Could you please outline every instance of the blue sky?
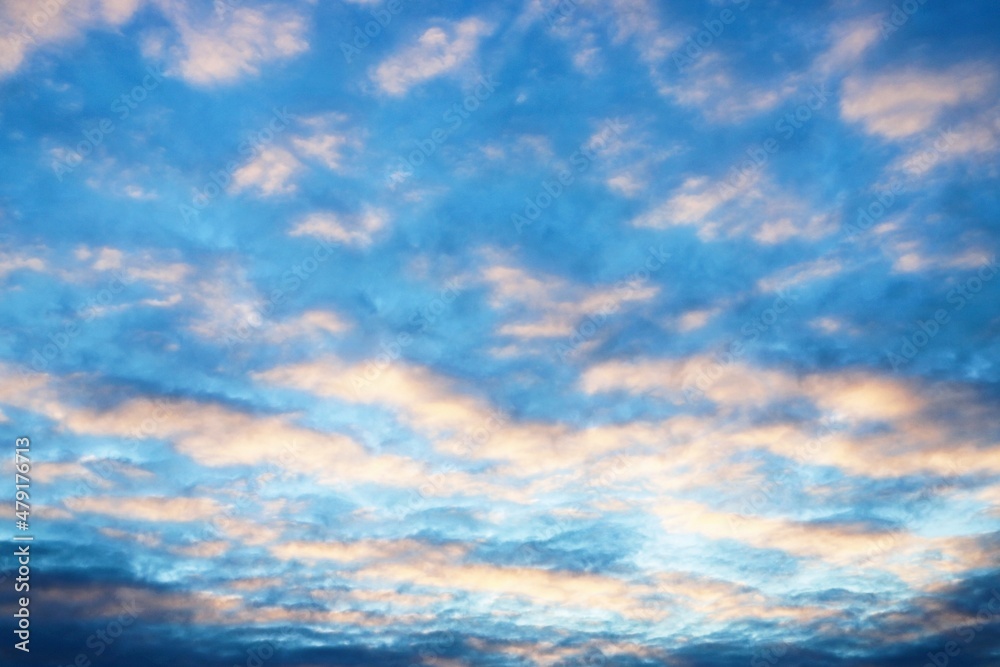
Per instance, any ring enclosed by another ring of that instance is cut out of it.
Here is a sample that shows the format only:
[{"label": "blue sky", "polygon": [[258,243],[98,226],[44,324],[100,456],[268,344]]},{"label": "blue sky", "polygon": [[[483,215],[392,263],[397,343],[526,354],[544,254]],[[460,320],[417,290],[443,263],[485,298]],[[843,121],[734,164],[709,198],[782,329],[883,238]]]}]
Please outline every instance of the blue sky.
[{"label": "blue sky", "polygon": [[17,665],[393,665],[461,666],[992,665],[999,663],[1000,483],[998,252],[1000,121],[1000,7],[990,2],[561,1],[460,2],[368,1],[7,0],[0,8],[0,419],[9,438],[32,437],[33,630],[31,655],[1,646]]}]

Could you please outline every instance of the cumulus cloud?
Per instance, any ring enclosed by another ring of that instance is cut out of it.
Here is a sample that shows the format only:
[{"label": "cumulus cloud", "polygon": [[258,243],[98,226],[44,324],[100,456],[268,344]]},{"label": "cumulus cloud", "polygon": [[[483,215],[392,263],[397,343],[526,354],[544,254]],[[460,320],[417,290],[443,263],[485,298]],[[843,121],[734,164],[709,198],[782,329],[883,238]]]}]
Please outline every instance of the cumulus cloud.
[{"label": "cumulus cloud", "polygon": [[878,135],[889,140],[899,140],[927,131],[940,122],[947,111],[980,99],[990,92],[995,83],[995,76],[990,68],[977,65],[960,65],[946,71],[922,70],[910,67],[894,71],[851,75],[844,83],[844,91],[840,107],[844,119],[861,125],[867,133]]},{"label": "cumulus cloud", "polygon": [[0,79],[12,75],[18,71],[32,52],[45,46],[78,39],[88,30],[95,28],[112,28],[125,24],[143,4],[143,0],[56,0],[51,2],[39,3],[34,0],[9,0],[0,6]]},{"label": "cumulus cloud", "polygon": [[344,216],[329,212],[321,212],[311,213],[295,224],[288,234],[292,236],[308,236],[360,247],[371,245],[377,235],[386,225],[389,219],[385,210],[369,209],[355,216]]},{"label": "cumulus cloud", "polygon": [[228,187],[230,192],[237,193],[247,190],[251,190],[265,197],[294,193],[297,188],[293,178],[301,171],[302,166],[298,159],[289,151],[277,146],[270,146],[263,149],[257,156],[234,172],[232,184]]},{"label": "cumulus cloud", "polygon": [[147,51],[153,56],[166,57],[171,64],[169,73],[178,75],[193,84],[202,86],[231,83],[241,78],[258,75],[262,66],[268,63],[287,60],[306,51],[309,45],[306,36],[307,25],[304,18],[290,10],[272,6],[257,8],[240,6],[229,8],[221,15],[197,15],[184,5],[177,3],[166,4],[166,12],[174,22],[178,35],[179,45],[167,47],[155,37],[147,39]]},{"label": "cumulus cloud", "polygon": [[474,56],[482,39],[492,33],[493,27],[479,18],[468,18],[450,25],[429,28],[418,38],[417,43],[388,58],[376,67],[372,76],[381,89],[391,95],[397,96],[405,94],[414,86],[452,71],[464,65]]}]

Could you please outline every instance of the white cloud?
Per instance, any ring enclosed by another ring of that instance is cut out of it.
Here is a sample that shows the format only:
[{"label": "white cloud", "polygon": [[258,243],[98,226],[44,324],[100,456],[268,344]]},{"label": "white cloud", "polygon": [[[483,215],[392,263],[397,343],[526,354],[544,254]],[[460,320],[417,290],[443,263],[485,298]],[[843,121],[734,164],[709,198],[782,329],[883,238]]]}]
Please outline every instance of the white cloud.
[{"label": "white cloud", "polygon": [[329,112],[296,119],[305,131],[291,138],[291,147],[301,159],[318,161],[332,171],[341,171],[345,151],[361,149],[363,132],[357,131],[348,131],[345,127],[348,121],[348,115],[336,112]]},{"label": "white cloud", "polygon": [[[147,57],[166,60],[171,63],[170,74],[178,74],[188,82],[199,85],[231,82],[247,75],[256,75],[261,65],[268,61],[289,58],[307,50],[306,24],[303,18],[286,9],[235,7],[224,12],[203,12],[195,18],[192,6],[173,0],[159,0],[158,4],[176,31],[180,43],[167,47],[173,36],[167,32],[150,32],[144,38],[144,51]],[[46,3],[29,0],[8,0],[0,5],[0,24],[7,29],[0,32],[0,78],[15,73],[21,66],[30,52],[43,46],[77,38],[87,30],[100,27],[116,27],[127,23],[143,4],[143,0],[56,0]]]},{"label": "white cloud", "polygon": [[376,68],[373,77],[382,90],[392,95],[403,95],[414,86],[458,68],[474,54],[481,39],[492,32],[493,27],[476,18],[470,18],[457,23],[449,30],[439,27],[430,28],[421,35],[416,44],[387,59]]},{"label": "white cloud", "polygon": [[817,58],[814,67],[822,76],[830,75],[850,68],[857,65],[864,55],[880,38],[879,24],[876,17],[869,16],[861,19],[834,25],[830,31],[831,46],[828,50]]},{"label": "white cloud", "polygon": [[351,328],[343,319],[333,312],[318,310],[311,310],[293,318],[266,326],[263,333],[266,341],[277,343],[282,343],[294,338],[300,338],[307,337],[315,340],[322,334],[338,334]]},{"label": "white cloud", "polygon": [[78,38],[85,31],[94,27],[112,27],[121,25],[128,21],[141,4],[139,0],[57,0],[50,2],[41,2],[37,0],[5,0],[0,7],[0,78],[11,75],[22,66],[30,52],[46,45]]},{"label": "white cloud", "polygon": [[242,166],[234,172],[232,182],[228,188],[228,193],[238,193],[249,190],[262,197],[290,194],[297,191],[296,179],[305,169],[317,167],[316,162],[333,171],[342,171],[343,152],[348,149],[359,150],[362,144],[359,137],[347,132],[337,132],[330,129],[332,125],[343,123],[347,118],[340,114],[331,113],[310,117],[296,117],[294,122],[304,130],[281,142],[262,147]]},{"label": "white cloud", "polygon": [[384,211],[377,209],[369,209],[359,215],[349,218],[330,212],[322,212],[310,214],[302,220],[289,232],[291,236],[310,236],[362,247],[370,245],[374,239],[374,235],[385,227],[388,218]]},{"label": "white cloud", "polygon": [[845,81],[841,109],[843,119],[861,124],[866,132],[890,139],[900,139],[924,132],[937,123],[947,109],[982,98],[992,87],[996,78],[992,72],[977,66],[959,66],[947,71],[933,72],[910,69],[873,75],[854,75]]},{"label": "white cloud", "polygon": [[160,522],[183,522],[200,521],[217,516],[223,508],[215,501],[207,498],[130,497],[123,498],[115,497],[79,497],[65,499],[65,505],[75,513],[95,513],[136,520]]},{"label": "white cloud", "polygon": [[840,273],[843,269],[842,265],[837,259],[821,259],[804,262],[781,270],[765,278],[760,279],[757,283],[757,289],[764,293],[777,292],[798,286],[811,281],[829,277]]},{"label": "white cloud", "polygon": [[99,250],[97,259],[93,265],[93,269],[97,271],[103,271],[121,268],[124,255],[122,251],[114,248],[104,247]]},{"label": "white cloud", "polygon": [[889,167],[889,171],[907,179],[929,178],[940,165],[962,161],[971,166],[991,171],[995,170],[995,155],[1000,149],[1000,105],[982,109],[982,111],[937,133],[927,133],[917,141]]},{"label": "white cloud", "polygon": [[722,237],[750,236],[763,246],[781,243],[793,238],[818,239],[834,229],[830,215],[812,212],[805,203],[782,191],[758,169],[748,172],[738,172],[735,166],[725,179],[713,182],[706,177],[689,177],[665,202],[632,220],[633,226],[662,229],[673,226],[690,225],[697,228],[699,237],[704,240],[713,240]]},{"label": "white cloud", "polygon": [[336,170],[340,169],[341,151],[343,145],[347,142],[347,138],[341,135],[329,134],[318,134],[308,138],[298,137],[293,138],[292,143],[299,153],[319,160],[331,170]]},{"label": "white cloud", "polygon": [[264,149],[252,160],[233,174],[233,181],[229,188],[230,192],[236,193],[249,189],[253,189],[263,196],[269,196],[292,193],[298,188],[291,180],[303,168],[298,159],[287,150],[280,147],[272,146]]},{"label": "white cloud", "polygon": [[0,251],[0,278],[1,278],[12,272],[23,269],[27,269],[40,272],[45,270],[45,264],[41,259],[18,254],[8,254]]},{"label": "white cloud", "polygon": [[[485,265],[472,280],[484,283],[490,291],[490,305],[500,313],[502,322],[496,332],[500,336],[508,338],[511,345],[494,349],[494,354],[501,356],[561,352],[586,353],[614,331],[614,326],[605,326],[604,322],[612,322],[624,311],[654,299],[660,289],[650,277],[664,264],[660,254],[650,254],[638,261],[630,270],[619,275],[617,281],[599,286],[590,286],[572,282],[551,274],[530,271],[516,265],[501,253],[488,250],[484,254]],[[581,331],[587,332],[581,338],[573,337]]]},{"label": "white cloud", "polygon": [[193,284],[196,289],[191,289],[187,298],[198,309],[189,326],[192,331],[205,339],[219,341],[248,330],[254,330],[265,322],[261,315],[266,301],[247,278],[244,268],[228,263],[223,263],[208,271],[204,271]]},{"label": "white cloud", "polygon": [[[168,6],[167,13],[174,22],[180,37],[180,44],[168,50],[167,55],[172,62],[170,74],[177,73],[188,82],[199,85],[207,85],[231,82],[245,76],[258,74],[261,65],[268,61],[287,59],[306,51],[309,45],[305,38],[306,24],[303,18],[292,12],[270,8],[254,9],[247,7],[238,7],[229,12],[203,19],[193,20],[187,7],[175,4]],[[147,49],[153,56],[161,47],[153,37],[147,43]]]},{"label": "white cloud", "polygon": [[644,183],[633,173],[625,172],[609,178],[606,182],[609,187],[627,197],[631,197],[636,194],[644,188]]},{"label": "white cloud", "polygon": [[631,42],[637,50],[644,61],[652,64],[666,58],[669,54],[681,41],[681,37],[673,29],[665,27],[660,20],[657,4],[649,0],[614,0],[612,4],[614,32],[613,41],[617,43]]},{"label": "white cloud", "polygon": [[663,228],[675,225],[697,224],[702,221],[720,206],[734,197],[738,191],[734,189],[725,189],[703,177],[693,177],[687,179],[671,198],[655,209],[634,219],[633,225],[639,227]]},{"label": "white cloud", "polygon": [[780,80],[758,83],[748,83],[746,79],[738,74],[731,60],[719,53],[707,53],[696,60],[679,75],[662,76],[658,78],[659,92],[683,106],[699,109],[710,121],[718,123],[733,124],[773,109],[782,102],[801,92],[801,78],[798,74]]},{"label": "white cloud", "polygon": [[713,309],[703,309],[687,311],[678,317],[669,322],[669,326],[683,333],[687,333],[704,327],[714,316],[718,314],[719,308]]}]

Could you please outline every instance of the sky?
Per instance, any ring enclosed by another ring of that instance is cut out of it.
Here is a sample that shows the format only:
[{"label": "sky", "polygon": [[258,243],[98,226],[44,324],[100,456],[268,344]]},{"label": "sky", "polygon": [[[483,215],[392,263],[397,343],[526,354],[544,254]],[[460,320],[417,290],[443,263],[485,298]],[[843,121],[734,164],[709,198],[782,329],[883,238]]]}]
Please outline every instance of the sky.
[{"label": "sky", "polygon": [[[771,0],[339,0],[2,0],[0,11],[0,415],[4,480],[15,474],[15,438],[30,437],[30,653],[16,648],[16,556],[1,560],[3,664],[56,666],[697,667],[1000,665],[1000,288],[1000,4],[986,0],[832,0],[796,3]],[[15,486],[5,481],[4,504],[14,512]]]}]

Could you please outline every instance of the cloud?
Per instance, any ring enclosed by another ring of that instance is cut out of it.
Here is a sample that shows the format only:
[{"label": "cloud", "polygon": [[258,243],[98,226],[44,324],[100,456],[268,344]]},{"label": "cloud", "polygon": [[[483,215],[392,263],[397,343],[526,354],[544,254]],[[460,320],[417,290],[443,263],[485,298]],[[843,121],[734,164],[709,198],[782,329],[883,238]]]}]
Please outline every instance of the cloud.
[{"label": "cloud", "polygon": [[22,67],[31,52],[46,46],[77,39],[91,28],[120,26],[128,22],[142,4],[141,0],[56,0],[40,3],[35,0],[7,0],[0,5],[0,79],[13,75]]},{"label": "cloud", "polygon": [[388,221],[388,215],[384,210],[369,208],[360,214],[349,218],[330,212],[321,212],[311,213],[295,224],[288,234],[293,237],[306,236],[328,240],[353,246],[366,247],[372,244],[377,233],[385,227]]},{"label": "cloud", "polygon": [[[292,387],[316,395],[385,409],[404,425],[429,438],[437,451],[468,459],[493,462],[496,466],[489,477],[456,474],[436,475],[433,485],[438,495],[479,493],[528,503],[535,494],[579,483],[589,472],[584,464],[591,464],[617,451],[660,443],[667,433],[661,424],[640,422],[575,429],[562,424],[539,421],[516,422],[505,415],[492,404],[462,384],[421,367],[397,360],[374,377],[367,374],[374,365],[361,363],[352,366],[334,358],[329,357],[305,363],[278,367],[256,375],[259,380],[274,385]],[[505,487],[488,483],[493,477],[523,479],[558,470],[568,471],[568,476],[550,481],[536,488]]]},{"label": "cloud", "polygon": [[408,364],[401,360],[392,364],[372,379],[365,363],[350,365],[329,356],[305,363],[271,369],[256,376],[265,382],[294,387],[321,396],[335,397],[344,400],[383,405],[401,411],[404,417],[420,428],[435,431],[465,431],[483,425],[494,413],[488,404],[470,396],[464,396],[454,388],[454,384],[424,368]]},{"label": "cloud", "polygon": [[633,225],[640,227],[652,227],[661,228],[671,225],[696,224],[704,219],[721,205],[733,198],[737,193],[736,189],[723,190],[702,176],[686,179],[676,193],[659,208],[634,220]]},{"label": "cloud", "polygon": [[339,170],[341,166],[342,153],[341,148],[349,141],[345,136],[333,134],[318,134],[308,138],[296,137],[292,140],[293,145],[301,155],[320,160],[326,166],[332,170]]},{"label": "cloud", "polygon": [[940,121],[945,112],[961,105],[981,99],[993,88],[996,79],[991,68],[977,64],[956,66],[946,71],[929,71],[910,68],[875,74],[855,74],[845,79],[841,104],[841,115],[847,121],[860,124],[866,132],[892,140],[899,140],[927,131]]},{"label": "cloud", "polygon": [[[135,596],[145,630],[125,629],[100,659],[113,667],[161,662],[229,667],[280,634],[272,662],[290,665],[650,665],[923,664],[996,588],[1000,474],[994,282],[970,283],[978,264],[996,253],[997,81],[989,46],[1000,5],[927,2],[897,30],[879,34],[881,15],[853,0],[818,9],[808,4],[710,0],[703,8],[648,0],[530,0],[455,7],[386,1],[68,0],[6,75],[0,109],[4,183],[0,188],[1,419],[11,433],[31,435],[32,511],[60,535],[49,542],[32,649],[41,664],[63,664],[119,614],[119,599]],[[513,83],[509,99],[448,135],[417,180],[391,191],[383,180],[403,146],[442,128],[445,99],[487,69]],[[525,234],[502,223],[557,177],[561,165],[578,174]],[[124,118],[109,106],[157,62],[172,80]],[[176,209],[229,155],[229,181],[198,217]],[[56,186],[50,158],[85,151],[104,115],[115,124],[76,171]],[[876,220],[868,233],[841,244],[835,234],[861,206]],[[981,289],[938,328],[929,319],[962,286]],[[356,29],[374,36],[359,70],[341,58]],[[983,634],[960,657],[988,664],[997,644]],[[602,141],[601,122],[624,112],[628,132]],[[601,152],[588,166],[569,158],[577,147]],[[26,4],[0,1],[0,35],[9,29],[8,9]],[[701,51],[686,68],[672,56]],[[901,366],[885,352],[917,355]],[[898,121],[909,135],[884,135]]]},{"label": "cloud", "polygon": [[460,67],[473,57],[482,38],[491,34],[494,28],[478,18],[468,18],[445,27],[434,27],[427,30],[421,35],[415,44],[388,58],[376,67],[372,77],[382,90],[393,96],[403,95],[414,86],[452,71]]},{"label": "cloud", "polygon": [[282,558],[347,560],[362,561],[351,578],[360,581],[397,582],[407,585],[468,592],[490,596],[504,595],[528,599],[544,605],[577,607],[587,609],[609,609],[630,617],[639,613],[635,604],[636,595],[626,582],[605,576],[522,567],[511,568],[482,563],[461,562],[468,549],[460,544],[439,545],[408,541],[403,543],[374,545],[365,543],[355,545],[297,544],[277,548]]},{"label": "cloud", "polygon": [[866,16],[858,19],[852,19],[831,25],[828,36],[830,43],[830,47],[816,58],[813,68],[820,76],[833,76],[855,68],[866,53],[872,49],[881,39],[878,16]]},{"label": "cloud", "polygon": [[[255,415],[230,409],[220,404],[146,397],[129,399],[107,409],[97,410],[73,406],[59,395],[79,392],[79,386],[71,391],[60,381],[39,373],[25,373],[21,380],[23,392],[15,396],[0,391],[0,401],[34,410],[58,420],[70,432],[87,435],[113,436],[133,440],[165,439],[171,442],[177,451],[204,466],[214,467],[270,464],[314,475],[318,483],[388,483],[395,486],[417,488],[430,474],[420,462],[390,454],[374,456],[348,436],[338,433],[329,433],[296,425],[292,415]],[[353,462],[348,470],[339,463],[346,460]],[[147,511],[148,502],[139,509],[122,511]],[[276,446],[283,454],[274,460]]]},{"label": "cloud", "polygon": [[92,497],[83,497],[67,498],[64,502],[67,508],[76,513],[96,513],[120,518],[154,522],[187,522],[204,521],[219,515],[223,507],[214,500],[205,498],[147,497]]},{"label": "cloud", "polygon": [[718,52],[701,56],[679,76],[672,71],[658,79],[658,89],[660,94],[671,99],[681,106],[697,109],[714,123],[736,125],[775,107],[799,91],[801,78],[795,75],[786,80],[762,82],[749,82],[738,74],[729,59]]},{"label": "cloud", "polygon": [[333,312],[320,310],[309,310],[298,316],[265,327],[264,335],[268,341],[278,343],[288,342],[296,338],[314,338],[321,334],[333,335],[342,333],[352,328],[343,318]]},{"label": "cloud", "polygon": [[163,536],[151,532],[147,533],[136,533],[107,527],[98,530],[101,534],[114,539],[126,541],[133,541],[148,548],[157,548],[163,545]]},{"label": "cloud", "polygon": [[229,188],[229,192],[236,193],[251,189],[261,196],[268,197],[278,195],[291,194],[298,189],[292,179],[301,171],[302,165],[297,158],[286,149],[276,146],[269,146],[260,151],[259,155],[233,173],[233,181]]},{"label": "cloud", "polygon": [[190,83],[201,86],[232,83],[247,76],[257,76],[265,63],[289,59],[307,50],[309,45],[305,37],[307,25],[304,19],[293,12],[273,6],[257,8],[239,6],[226,8],[223,13],[195,18],[187,6],[179,3],[169,3],[165,10],[174,23],[179,35],[180,45],[165,49],[153,39],[147,40],[147,50],[151,56],[166,56],[171,63],[169,74],[178,74]]},{"label": "cloud", "polygon": [[761,404],[771,401],[778,401],[797,392],[795,380],[780,372],[753,368],[746,363],[737,361],[720,365],[712,356],[696,355],[690,357],[674,359],[623,361],[607,361],[589,367],[581,376],[580,385],[585,392],[593,394],[615,391],[623,391],[634,394],[647,394],[679,404],[687,403],[690,389],[697,387],[708,399],[728,407]]},{"label": "cloud", "polygon": [[[850,474],[884,478],[923,473],[950,475],[962,470],[1000,471],[1000,444],[991,433],[983,399],[967,392],[882,377],[876,374],[849,371],[800,375],[771,368],[757,368],[742,360],[727,361],[701,355],[677,359],[609,361],[589,367],[581,377],[580,386],[586,392],[594,394],[618,391],[653,397],[679,405],[690,405],[690,392],[715,404],[721,416],[732,418],[751,410],[783,405],[795,399],[810,401],[819,413],[807,423],[779,422],[767,427],[739,428],[721,426],[720,438],[741,449],[760,447],[793,461],[836,467]],[[931,411],[955,415],[955,424],[939,422],[926,415]],[[976,436],[965,432],[966,424],[975,424]],[[828,424],[840,424],[836,430]]]},{"label": "cloud", "polygon": [[26,269],[38,272],[44,271],[46,267],[45,263],[41,258],[27,256],[21,253],[14,253],[0,252],[0,279],[14,272]]},{"label": "cloud", "polygon": [[681,332],[686,333],[702,328],[719,312],[719,309],[700,309],[687,311],[673,321],[671,326]]},{"label": "cloud", "polygon": [[645,184],[641,181],[637,179],[635,175],[627,173],[623,173],[607,179],[607,184],[611,189],[620,193],[624,196],[629,197],[633,196],[645,188]]},{"label": "cloud", "polygon": [[[158,421],[158,429],[148,437],[168,438],[174,442],[179,451],[208,466],[257,465],[268,463],[276,445],[284,453],[282,460],[287,466],[307,469],[322,476],[326,480],[340,477],[336,461],[350,459],[356,461],[351,473],[352,479],[377,479],[379,465],[398,464],[399,470],[394,482],[411,483],[417,474],[415,465],[388,456],[381,463],[370,459],[365,450],[346,436],[326,433],[296,426],[285,416],[256,416],[227,409],[219,405],[182,402],[159,404],[146,399],[134,399],[101,414],[82,411],[66,416],[66,425],[79,433],[131,435],[139,424],[153,415],[165,415]],[[411,479],[403,481],[407,470]]]},{"label": "cloud", "polygon": [[713,180],[706,176],[687,177],[666,201],[632,219],[631,225],[641,228],[664,229],[676,226],[694,226],[703,241],[749,236],[761,245],[772,245],[796,239],[816,240],[832,232],[833,226],[830,216],[812,209],[808,204],[785,192],[759,167],[746,168],[745,158],[739,158],[722,179]]},{"label": "cloud", "polygon": [[[588,317],[610,317],[619,313],[626,304],[652,300],[659,292],[659,288],[636,277],[647,264],[638,261],[634,273],[625,275],[615,285],[592,288],[581,286],[555,276],[527,271],[500,255],[486,252],[488,265],[481,270],[481,280],[490,288],[490,304],[507,319],[496,333],[523,342],[532,340],[566,342],[573,336],[583,320]],[[663,259],[657,256],[650,266],[663,267]],[[654,271],[646,269],[647,276]]]},{"label": "cloud", "polygon": [[424,547],[419,543],[411,540],[395,541],[381,541],[370,540],[347,543],[329,542],[312,542],[292,541],[271,547],[271,553],[282,560],[298,560],[317,561],[328,560],[348,562],[396,559],[407,554],[411,554]]},{"label": "cloud", "polygon": [[189,293],[187,301],[194,309],[190,319],[189,329],[203,338],[229,344],[233,336],[240,338],[251,327],[255,329],[268,324],[262,314],[266,302],[263,297],[248,279],[244,269],[231,263],[226,263],[213,267],[206,267],[191,281],[196,289]]},{"label": "cloud", "polygon": [[35,478],[39,483],[47,484],[61,478],[81,479],[89,484],[104,487],[109,486],[109,482],[105,479],[91,471],[88,467],[78,462],[73,461],[61,462],[49,461],[35,472]]},{"label": "cloud", "polygon": [[337,113],[317,116],[294,118],[301,131],[278,143],[263,146],[244,164],[233,173],[233,179],[227,190],[231,193],[250,191],[261,197],[271,197],[298,192],[297,178],[308,169],[325,169],[337,172],[343,171],[344,152],[349,149],[358,149],[361,145],[358,138],[342,132],[333,132],[330,126],[335,123],[339,124],[345,122],[345,117]]},{"label": "cloud", "polygon": [[843,271],[843,264],[837,259],[820,258],[784,268],[767,277],[759,279],[756,286],[759,291],[766,293],[783,291],[798,287],[809,282],[836,275]]}]

